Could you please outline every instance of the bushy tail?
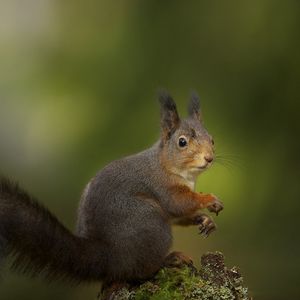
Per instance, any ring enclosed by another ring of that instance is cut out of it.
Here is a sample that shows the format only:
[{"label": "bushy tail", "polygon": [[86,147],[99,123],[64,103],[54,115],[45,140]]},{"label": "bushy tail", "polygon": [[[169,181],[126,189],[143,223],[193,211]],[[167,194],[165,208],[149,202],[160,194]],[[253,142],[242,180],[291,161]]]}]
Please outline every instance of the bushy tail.
[{"label": "bushy tail", "polygon": [[13,261],[12,268],[24,273],[32,275],[42,275],[51,280],[56,279],[67,279],[75,282],[99,280],[103,278],[104,274],[106,258],[100,240],[90,240],[75,236],[58,221],[47,209],[43,207],[34,199],[14,183],[5,178],[1,177],[0,180],[0,257],[8,254],[13,256]]}]

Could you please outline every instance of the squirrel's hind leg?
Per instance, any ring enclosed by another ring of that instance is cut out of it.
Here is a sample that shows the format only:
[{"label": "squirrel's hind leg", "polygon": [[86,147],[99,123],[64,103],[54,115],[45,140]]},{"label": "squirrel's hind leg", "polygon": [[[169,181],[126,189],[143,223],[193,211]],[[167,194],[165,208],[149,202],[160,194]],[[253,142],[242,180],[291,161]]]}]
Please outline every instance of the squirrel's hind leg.
[{"label": "squirrel's hind leg", "polygon": [[[150,203],[139,199],[131,198],[130,203],[123,209],[124,215],[129,217],[120,220],[118,224],[114,224],[114,237],[112,245],[109,247],[110,251],[108,276],[114,281],[135,281],[144,280],[152,277],[162,266],[171,246],[172,238],[170,225],[156,208],[150,205]],[[129,210],[130,205],[135,207]]]}]

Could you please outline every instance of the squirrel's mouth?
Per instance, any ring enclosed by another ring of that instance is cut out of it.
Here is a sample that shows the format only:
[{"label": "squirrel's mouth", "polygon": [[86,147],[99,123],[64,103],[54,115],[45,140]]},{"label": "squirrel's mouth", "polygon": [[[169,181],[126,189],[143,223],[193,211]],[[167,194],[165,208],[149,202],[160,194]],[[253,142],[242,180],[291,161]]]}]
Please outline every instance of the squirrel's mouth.
[{"label": "squirrel's mouth", "polygon": [[207,168],[209,164],[210,163],[205,163],[204,165],[196,167],[199,168],[197,169],[203,170]]}]

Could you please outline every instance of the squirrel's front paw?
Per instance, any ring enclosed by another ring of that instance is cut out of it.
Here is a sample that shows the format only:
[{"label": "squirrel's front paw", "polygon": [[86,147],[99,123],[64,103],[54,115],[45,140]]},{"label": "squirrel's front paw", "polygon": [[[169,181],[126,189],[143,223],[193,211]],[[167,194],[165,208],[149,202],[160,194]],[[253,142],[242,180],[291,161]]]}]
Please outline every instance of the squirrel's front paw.
[{"label": "squirrel's front paw", "polygon": [[222,209],[223,211],[224,206],[223,204],[217,197],[213,196],[214,199],[213,200],[211,204],[207,206],[207,209],[211,212],[217,213],[215,214],[218,215],[218,214]]},{"label": "squirrel's front paw", "polygon": [[195,217],[195,223],[200,226],[199,227],[200,232],[198,233],[205,237],[208,237],[212,232],[216,230],[217,227],[215,223],[211,217],[205,214],[201,214]]}]

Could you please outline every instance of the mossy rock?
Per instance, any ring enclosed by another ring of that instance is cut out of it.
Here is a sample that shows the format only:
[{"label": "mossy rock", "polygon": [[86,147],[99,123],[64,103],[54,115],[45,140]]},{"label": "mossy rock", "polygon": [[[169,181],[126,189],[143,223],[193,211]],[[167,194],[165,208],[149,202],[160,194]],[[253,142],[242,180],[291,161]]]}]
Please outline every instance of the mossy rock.
[{"label": "mossy rock", "polygon": [[145,282],[138,286],[132,286],[118,290],[109,297],[110,300],[166,300],[170,299],[175,300],[191,300],[195,299],[208,300],[251,300],[248,294],[248,289],[243,286],[243,279],[239,271],[236,267],[229,269],[225,266],[223,253],[217,252],[215,253],[208,253],[202,256],[201,261],[201,267],[199,271],[192,265],[184,265],[174,268],[163,268],[157,273],[153,279]]}]

